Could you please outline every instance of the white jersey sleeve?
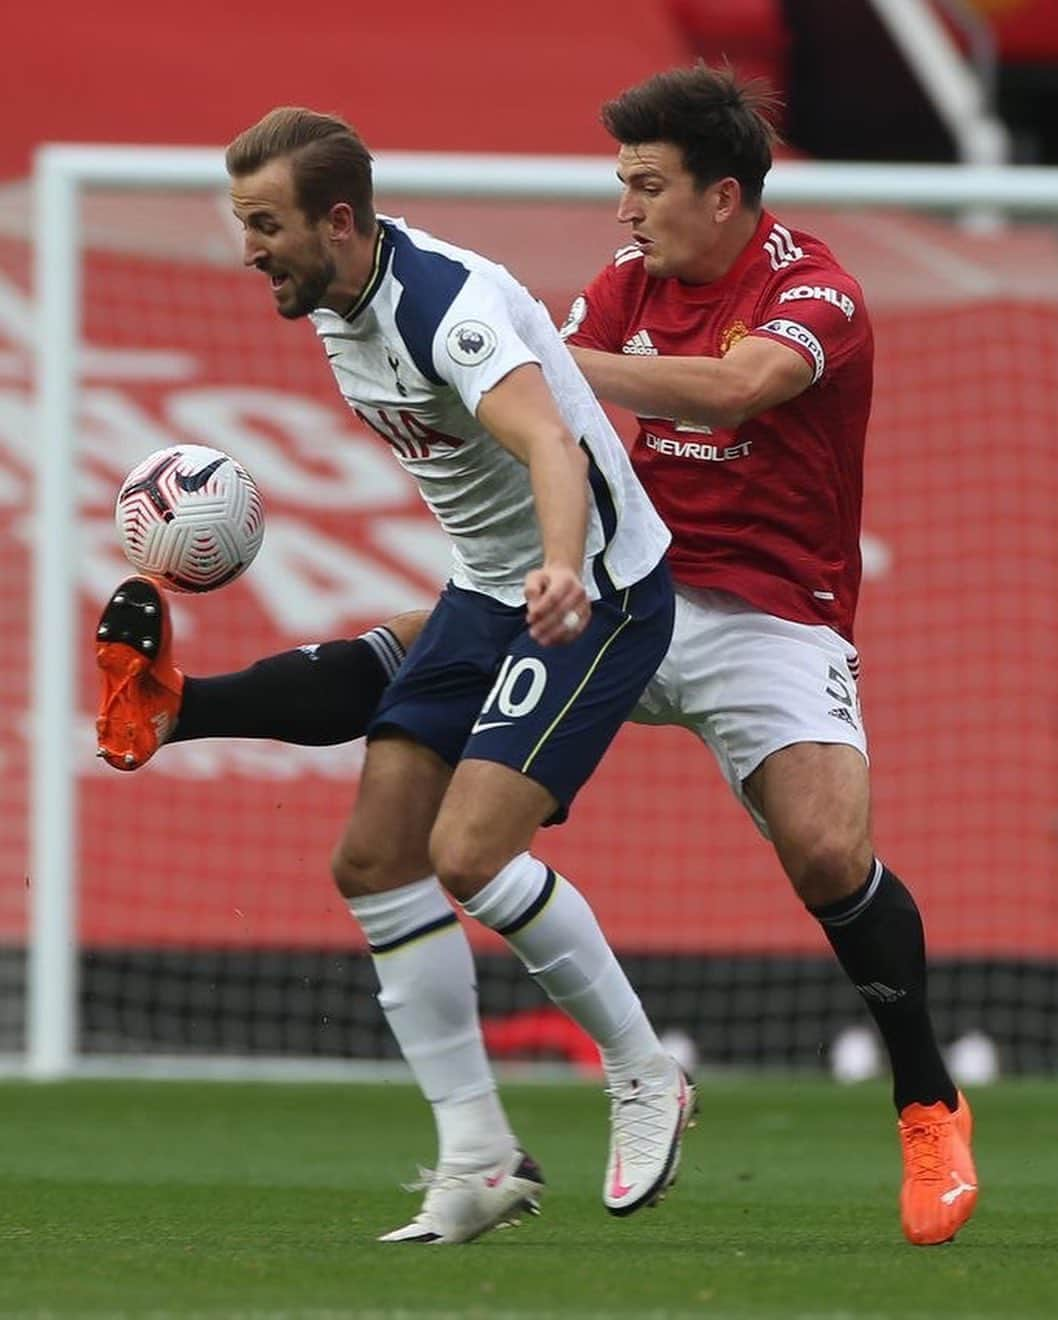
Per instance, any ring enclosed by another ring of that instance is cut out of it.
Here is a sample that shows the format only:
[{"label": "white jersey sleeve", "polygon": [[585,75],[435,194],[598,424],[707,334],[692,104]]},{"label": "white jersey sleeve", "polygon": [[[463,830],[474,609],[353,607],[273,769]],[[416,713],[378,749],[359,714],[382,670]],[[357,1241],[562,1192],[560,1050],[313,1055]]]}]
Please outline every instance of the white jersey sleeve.
[{"label": "white jersey sleeve", "polygon": [[475,417],[482,397],[517,367],[528,364],[540,365],[540,358],[528,347],[515,328],[505,299],[493,280],[486,279],[480,272],[471,272],[437,327],[432,346],[433,365],[438,376],[457,391],[467,411]]}]

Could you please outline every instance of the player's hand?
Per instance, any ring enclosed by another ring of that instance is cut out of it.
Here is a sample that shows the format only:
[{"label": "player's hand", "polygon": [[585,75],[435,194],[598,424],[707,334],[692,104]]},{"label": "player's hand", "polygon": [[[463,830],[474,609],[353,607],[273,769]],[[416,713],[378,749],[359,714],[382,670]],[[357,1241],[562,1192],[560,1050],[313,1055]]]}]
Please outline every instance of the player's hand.
[{"label": "player's hand", "polygon": [[591,605],[579,574],[566,566],[545,564],[542,568],[531,571],[526,577],[525,586],[529,632],[534,641],[544,646],[571,642],[581,635],[590,619]]}]

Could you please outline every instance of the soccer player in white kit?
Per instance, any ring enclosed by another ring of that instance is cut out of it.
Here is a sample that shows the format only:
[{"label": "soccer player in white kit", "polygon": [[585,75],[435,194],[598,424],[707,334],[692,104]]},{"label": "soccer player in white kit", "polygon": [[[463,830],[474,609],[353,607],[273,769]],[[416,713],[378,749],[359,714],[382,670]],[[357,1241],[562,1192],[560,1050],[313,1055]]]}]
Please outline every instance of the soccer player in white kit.
[{"label": "soccer player in white kit", "polygon": [[441,1152],[420,1213],[383,1241],[466,1242],[537,1202],[542,1178],[511,1132],[483,1049],[470,947],[447,897],[504,937],[545,991],[599,1043],[614,1105],[604,1201],[611,1213],[626,1214],[657,1199],[675,1177],[681,1137],[693,1111],[693,1087],[663,1049],[583,897],[528,851],[538,826],[562,819],[663,657],[672,634],[673,596],[664,556],[670,537],[632,472],[623,447],[541,306],[502,267],[374,213],[369,152],[344,121],[299,108],[275,110],[232,142],[227,154],[234,211],[245,232],[244,261],[268,276],[277,311],[288,319],[310,316],[346,402],[390,445],[452,541],[452,580],[371,720],[358,800],[332,858],[334,878],[371,947],[380,985],[379,1002],[435,1117]]}]

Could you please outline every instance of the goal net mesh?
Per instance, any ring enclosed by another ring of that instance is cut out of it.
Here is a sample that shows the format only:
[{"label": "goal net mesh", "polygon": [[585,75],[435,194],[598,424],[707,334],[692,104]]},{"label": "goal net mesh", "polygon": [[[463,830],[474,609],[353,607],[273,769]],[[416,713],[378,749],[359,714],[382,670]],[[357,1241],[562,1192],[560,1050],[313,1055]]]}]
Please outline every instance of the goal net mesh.
[{"label": "goal net mesh", "polygon": [[[141,772],[121,776],[94,759],[92,637],[100,605],[127,569],[113,536],[112,501],[122,474],[151,450],[186,441],[224,448],[244,463],[264,490],[268,517],[264,547],[251,573],[211,597],[173,597],[177,664],[193,675],[235,670],[274,650],[354,634],[401,610],[429,606],[442,580],[447,551],[409,479],[339,399],[311,327],[276,317],[263,279],[242,269],[224,197],[191,193],[88,190],[84,199],[82,378],[74,463],[80,508],[78,706],[68,750],[77,770],[79,1050],[83,1055],[392,1058],[361,936],[329,881],[328,854],[356,794],[361,745],[307,750],[268,743],[209,741],[168,746]],[[877,389],[868,450],[864,531],[865,578],[858,624],[879,853],[912,887],[926,916],[938,1028],[945,1042],[976,1028],[992,1036],[1011,1070],[1057,1064],[1058,646],[1058,230],[1036,222],[978,235],[950,220],[905,212],[783,209],[783,220],[819,233],[862,281],[877,329]],[[660,1030],[683,1033],[707,1065],[817,1066],[838,1030],[867,1018],[767,847],[731,796],[705,749],[678,731],[626,727],[564,828],[543,832],[537,850],[588,895]],[[0,241],[0,757],[0,939],[0,1049],[23,1049],[21,992],[27,931],[27,844],[29,523],[33,508],[27,235],[11,221]],[[383,210],[503,261],[561,320],[571,298],[622,241],[608,205],[383,198]],[[498,939],[471,925],[489,1042],[498,1057],[565,1059],[592,1066],[594,1052],[556,1016]]]}]

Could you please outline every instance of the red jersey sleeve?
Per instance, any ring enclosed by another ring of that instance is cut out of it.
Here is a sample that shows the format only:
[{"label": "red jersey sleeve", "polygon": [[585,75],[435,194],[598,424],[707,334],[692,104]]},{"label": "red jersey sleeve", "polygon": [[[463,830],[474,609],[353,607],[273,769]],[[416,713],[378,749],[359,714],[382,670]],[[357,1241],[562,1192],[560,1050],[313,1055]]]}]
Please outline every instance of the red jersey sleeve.
[{"label": "red jersey sleeve", "polygon": [[626,316],[623,306],[621,268],[629,259],[639,259],[638,249],[622,249],[616,254],[613,262],[602,270],[573,301],[566,319],[559,332],[562,338],[572,346],[613,353],[620,352],[625,338],[624,331]]},{"label": "red jersey sleeve", "polygon": [[761,301],[752,334],[774,339],[798,351],[813,370],[813,384],[832,373],[852,356],[870,347],[871,337],[870,323],[862,292],[857,282],[840,267],[815,263],[784,273],[770,283]]}]

